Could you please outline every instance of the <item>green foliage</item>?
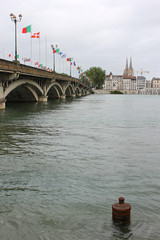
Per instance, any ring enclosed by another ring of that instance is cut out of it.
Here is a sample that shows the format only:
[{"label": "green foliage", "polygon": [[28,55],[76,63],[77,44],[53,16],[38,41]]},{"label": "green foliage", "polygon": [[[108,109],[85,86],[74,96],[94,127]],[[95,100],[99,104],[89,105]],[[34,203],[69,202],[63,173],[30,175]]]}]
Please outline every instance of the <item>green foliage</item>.
[{"label": "green foliage", "polygon": [[66,76],[70,76],[68,74],[64,73],[60,73],[60,74]]},{"label": "green foliage", "polygon": [[111,91],[111,94],[124,94],[122,92],[118,90],[113,90],[115,91]]},{"label": "green foliage", "polygon": [[104,83],[106,74],[105,70],[103,70],[99,67],[91,67],[89,70],[85,71],[86,75],[89,77],[92,82],[92,87],[98,89],[102,89],[102,87]]}]

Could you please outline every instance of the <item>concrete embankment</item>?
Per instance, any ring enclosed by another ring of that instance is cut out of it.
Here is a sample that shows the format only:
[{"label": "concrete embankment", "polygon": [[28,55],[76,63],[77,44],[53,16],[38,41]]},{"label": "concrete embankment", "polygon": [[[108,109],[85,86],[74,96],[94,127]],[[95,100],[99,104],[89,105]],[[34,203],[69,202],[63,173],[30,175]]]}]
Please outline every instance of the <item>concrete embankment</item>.
[{"label": "concrete embankment", "polygon": [[[97,94],[111,94],[111,90],[97,89],[96,89],[92,91],[94,92],[92,93]],[[136,90],[117,90],[120,91],[124,94],[128,94],[128,95],[132,94],[133,95],[138,94],[138,91]]]},{"label": "concrete embankment", "polygon": [[96,89],[92,91],[94,92],[92,93],[97,94],[110,94],[110,91],[102,89]]}]

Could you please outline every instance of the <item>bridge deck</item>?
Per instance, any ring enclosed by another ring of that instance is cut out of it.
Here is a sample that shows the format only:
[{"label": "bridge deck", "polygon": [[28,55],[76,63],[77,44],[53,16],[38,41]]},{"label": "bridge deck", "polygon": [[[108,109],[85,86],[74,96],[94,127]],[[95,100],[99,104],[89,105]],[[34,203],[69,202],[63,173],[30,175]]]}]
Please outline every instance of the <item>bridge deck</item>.
[{"label": "bridge deck", "polygon": [[[40,69],[30,66],[25,65],[18,62],[13,61],[9,61],[1,59],[0,60],[0,72],[3,73],[16,73],[14,72],[21,74],[19,75],[23,75],[35,77],[49,79],[61,80],[66,81],[70,81],[75,82],[77,83],[81,81],[79,79],[68,76],[61,74],[56,73],[54,72],[50,72],[46,70]],[[81,82],[82,85],[86,85],[85,84]]]}]

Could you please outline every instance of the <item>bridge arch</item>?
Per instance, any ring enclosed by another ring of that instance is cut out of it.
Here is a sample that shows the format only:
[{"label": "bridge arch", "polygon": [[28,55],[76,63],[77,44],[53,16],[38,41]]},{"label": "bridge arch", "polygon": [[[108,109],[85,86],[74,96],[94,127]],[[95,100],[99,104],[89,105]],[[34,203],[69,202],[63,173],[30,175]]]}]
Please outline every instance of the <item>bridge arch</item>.
[{"label": "bridge arch", "polygon": [[7,97],[7,100],[12,101],[38,101],[38,97],[39,95],[43,95],[43,89],[35,82],[31,80],[23,80],[16,81],[10,84],[9,87],[7,87],[4,93],[5,100]]},{"label": "bridge arch", "polygon": [[66,96],[68,97],[73,95],[71,94],[75,94],[75,90],[73,86],[71,85],[73,84],[68,83],[70,84],[67,84],[66,88],[65,86],[65,91],[64,91]]},{"label": "bridge arch", "polygon": [[75,94],[77,95],[81,94],[81,90],[79,86],[78,85],[75,89]]},{"label": "bridge arch", "polygon": [[47,97],[48,95],[48,99],[55,98],[59,98],[63,95],[63,91],[61,85],[59,83],[55,82],[51,84],[47,87],[46,92]]}]

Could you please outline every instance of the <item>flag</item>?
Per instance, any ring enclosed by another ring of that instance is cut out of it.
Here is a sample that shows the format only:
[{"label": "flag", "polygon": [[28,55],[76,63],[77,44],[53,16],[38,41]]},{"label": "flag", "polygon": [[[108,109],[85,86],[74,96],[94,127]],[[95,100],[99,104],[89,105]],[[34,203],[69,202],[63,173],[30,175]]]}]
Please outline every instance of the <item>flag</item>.
[{"label": "flag", "polygon": [[60,57],[63,53],[61,52],[59,52]]},{"label": "flag", "polygon": [[35,62],[35,65],[39,65],[39,63],[37,62]]},{"label": "flag", "polygon": [[[17,60],[19,58],[19,54],[17,54]],[[15,60],[15,57],[14,58]]]},{"label": "flag", "polygon": [[30,62],[30,58],[25,58],[26,63],[27,62]]},{"label": "flag", "polygon": [[55,49],[57,50],[53,50],[53,53],[59,53],[60,49]]},{"label": "flag", "polygon": [[67,57],[66,56],[66,54],[64,54],[60,57],[63,58]]},{"label": "flag", "polygon": [[76,66],[76,64],[77,63],[73,62],[73,65]]},{"label": "flag", "polygon": [[11,54],[9,54],[9,57],[11,57]]},{"label": "flag", "polygon": [[33,38],[40,38],[40,32],[36,33],[35,33],[30,37]]},{"label": "flag", "polygon": [[31,32],[31,25],[28,26],[22,29],[22,33],[26,33]]},{"label": "flag", "polygon": [[72,61],[72,58],[67,58],[67,61]]}]

